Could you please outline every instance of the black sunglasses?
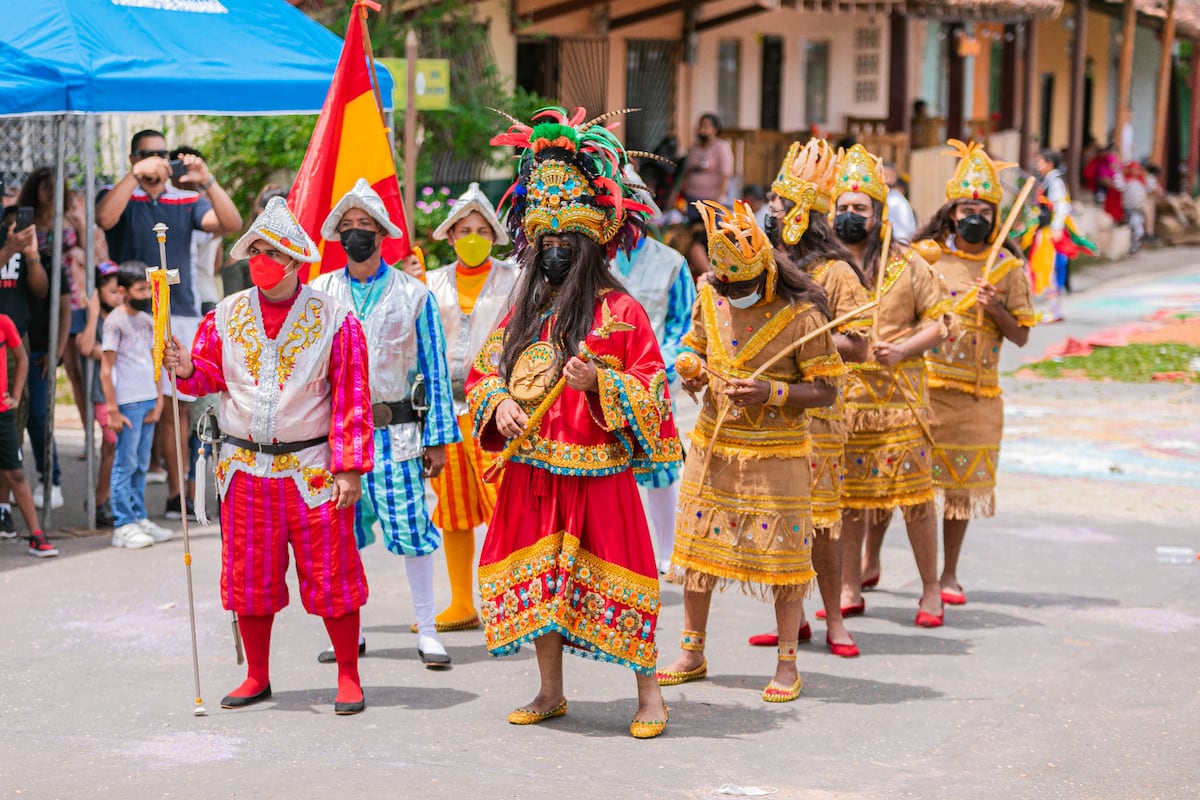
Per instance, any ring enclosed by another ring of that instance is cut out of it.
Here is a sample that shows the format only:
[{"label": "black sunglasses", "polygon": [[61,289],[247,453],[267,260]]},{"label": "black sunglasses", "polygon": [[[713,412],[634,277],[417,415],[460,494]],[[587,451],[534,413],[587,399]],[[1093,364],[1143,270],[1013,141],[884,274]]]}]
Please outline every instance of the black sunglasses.
[{"label": "black sunglasses", "polygon": [[152,157],[157,157],[165,159],[168,158],[169,152],[166,150],[138,150],[133,153],[138,159],[142,159]]}]

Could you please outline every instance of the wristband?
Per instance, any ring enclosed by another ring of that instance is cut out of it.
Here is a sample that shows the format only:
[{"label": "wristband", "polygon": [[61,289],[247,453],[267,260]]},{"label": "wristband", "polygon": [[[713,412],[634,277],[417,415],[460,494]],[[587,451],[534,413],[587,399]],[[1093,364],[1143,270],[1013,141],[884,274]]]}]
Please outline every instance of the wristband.
[{"label": "wristband", "polygon": [[204,191],[208,191],[215,183],[215,178],[211,176],[208,180],[200,184],[200,186]]},{"label": "wristband", "polygon": [[769,380],[770,393],[765,405],[769,407],[781,407],[786,404],[789,394],[789,384],[779,381]]}]

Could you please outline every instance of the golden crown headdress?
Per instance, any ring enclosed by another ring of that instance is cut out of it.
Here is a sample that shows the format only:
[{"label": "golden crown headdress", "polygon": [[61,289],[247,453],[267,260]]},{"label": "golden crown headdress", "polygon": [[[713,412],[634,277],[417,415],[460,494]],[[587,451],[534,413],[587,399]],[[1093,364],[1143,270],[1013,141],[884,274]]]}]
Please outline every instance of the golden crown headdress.
[{"label": "golden crown headdress", "polygon": [[716,279],[723,283],[735,283],[754,279],[766,272],[768,276],[765,296],[768,301],[774,298],[777,279],[777,270],[769,241],[754,217],[754,213],[747,204],[738,200],[731,209],[713,201],[698,201],[694,203],[706,228],[708,243],[708,254]]},{"label": "golden crown headdress", "polygon": [[855,144],[848,150],[838,150],[838,165],[832,195],[834,201],[846,192],[862,193],[883,204],[885,209],[889,189],[884,178],[882,160],[877,156],[871,153],[862,144]]},{"label": "golden crown headdress", "polygon": [[947,182],[947,199],[951,201],[964,199],[984,201],[1000,207],[1003,197],[1003,189],[999,177],[1000,171],[1017,165],[1009,162],[995,162],[986,153],[983,146],[974,142],[966,143],[956,139],[951,139],[946,143],[953,149],[945,155],[955,155],[961,159],[952,178]]},{"label": "golden crown headdress", "polygon": [[780,168],[778,175],[771,188],[776,194],[793,202],[795,206],[786,213],[781,226],[781,235],[785,245],[796,245],[807,230],[810,211],[827,212],[836,168],[836,158],[831,147],[824,139],[813,138],[802,146],[799,142],[793,142]]}]

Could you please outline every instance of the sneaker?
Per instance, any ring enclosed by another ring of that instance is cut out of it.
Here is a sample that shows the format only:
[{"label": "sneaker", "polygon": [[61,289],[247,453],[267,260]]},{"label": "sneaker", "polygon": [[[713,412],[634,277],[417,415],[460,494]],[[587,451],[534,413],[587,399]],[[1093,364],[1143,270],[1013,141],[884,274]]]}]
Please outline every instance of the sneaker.
[{"label": "sneaker", "polygon": [[54,557],[60,555],[57,547],[50,543],[44,534],[39,532],[29,537],[28,553],[39,558]]},{"label": "sneaker", "polygon": [[147,472],[145,480],[146,484],[165,484],[167,479],[166,470],[152,470]]},{"label": "sneaker", "polygon": [[175,496],[167,500],[163,517],[168,520],[182,520],[181,501],[181,496]]},{"label": "sneaker", "polygon": [[173,538],[174,532],[157,525],[148,519],[143,519],[135,523],[140,529],[144,533],[151,537],[154,543],[159,543],[167,541]]},{"label": "sneaker", "polygon": [[147,533],[142,530],[141,526],[136,523],[129,523],[115,529],[113,535],[111,543],[113,547],[121,547],[129,549],[140,549],[154,545],[154,539]]},{"label": "sneaker", "polygon": [[0,539],[16,539],[16,534],[13,517],[10,509],[0,509]]},{"label": "sneaker", "polygon": [[[56,509],[61,508],[65,503],[60,486],[53,484],[51,494],[51,508]],[[39,482],[34,488],[32,493],[35,507],[41,510],[44,506],[43,485]]]}]

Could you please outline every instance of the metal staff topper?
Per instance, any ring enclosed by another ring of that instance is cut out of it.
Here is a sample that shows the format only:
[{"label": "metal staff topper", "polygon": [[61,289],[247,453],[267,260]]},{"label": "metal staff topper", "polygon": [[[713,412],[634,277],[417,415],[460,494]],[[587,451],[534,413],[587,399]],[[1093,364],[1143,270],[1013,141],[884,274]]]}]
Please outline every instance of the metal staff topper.
[{"label": "metal staff topper", "polygon": [[[160,266],[146,269],[146,276],[151,286],[152,298],[152,313],[154,321],[154,342],[153,353],[156,381],[160,379],[166,345],[171,336],[170,313],[170,285],[180,283],[178,270],[168,269],[165,248],[166,234],[168,226],[160,222],[153,227],[158,242],[160,254]],[[206,716],[201,693],[200,682],[190,541],[189,518],[182,490],[180,494],[184,550],[184,559],[187,581],[188,603],[195,688],[194,716]],[[176,447],[177,473],[181,478],[187,474],[184,461],[184,448]],[[175,435],[181,430],[178,402],[172,402]],[[172,368],[170,375],[174,399],[179,397],[176,371]]]}]

